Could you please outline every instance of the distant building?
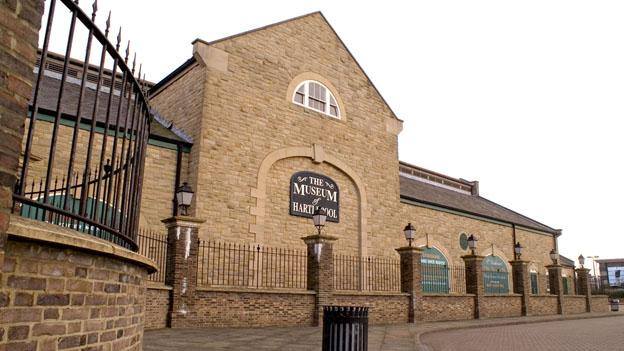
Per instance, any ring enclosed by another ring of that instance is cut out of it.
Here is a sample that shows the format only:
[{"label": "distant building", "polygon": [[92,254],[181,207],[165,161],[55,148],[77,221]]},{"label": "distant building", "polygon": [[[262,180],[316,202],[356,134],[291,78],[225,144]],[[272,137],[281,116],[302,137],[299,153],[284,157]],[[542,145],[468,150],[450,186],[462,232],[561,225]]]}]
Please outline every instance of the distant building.
[{"label": "distant building", "polygon": [[596,260],[599,266],[599,274],[602,282],[607,282],[610,287],[624,287],[624,258],[618,258],[614,259],[600,259]]}]

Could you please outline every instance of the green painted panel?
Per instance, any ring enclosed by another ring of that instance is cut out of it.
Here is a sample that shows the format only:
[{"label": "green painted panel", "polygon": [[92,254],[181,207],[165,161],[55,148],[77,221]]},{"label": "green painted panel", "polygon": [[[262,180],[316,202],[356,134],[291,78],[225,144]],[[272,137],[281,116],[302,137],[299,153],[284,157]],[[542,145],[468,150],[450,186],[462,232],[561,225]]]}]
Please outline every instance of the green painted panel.
[{"label": "green painted panel", "polygon": [[509,294],[509,276],[505,262],[499,257],[490,255],[484,258],[482,265],[484,281],[484,289],[486,294]]}]

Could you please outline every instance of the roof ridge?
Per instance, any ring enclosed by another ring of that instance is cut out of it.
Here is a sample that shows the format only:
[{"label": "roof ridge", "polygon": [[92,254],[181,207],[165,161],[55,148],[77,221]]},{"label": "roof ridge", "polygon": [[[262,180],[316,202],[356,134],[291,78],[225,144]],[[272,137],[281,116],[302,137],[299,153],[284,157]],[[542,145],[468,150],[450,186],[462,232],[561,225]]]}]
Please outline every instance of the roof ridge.
[{"label": "roof ridge", "polygon": [[348,54],[353,60],[361,72],[376,92],[395,119],[402,121],[402,120],[398,118],[396,114],[379,90],[375,85],[372,80],[366,72],[345,43],[321,11],[315,11],[309,13],[259,27],[236,34],[213,40],[209,42],[199,38],[195,39],[192,43],[201,42],[207,45],[211,45],[231,39],[266,29],[314,15],[319,14],[323,20],[334,34],[340,43],[344,48]]},{"label": "roof ridge", "polygon": [[262,26],[254,28],[238,33],[210,41],[206,41],[200,38],[196,38],[196,39],[192,41],[192,45],[196,42],[201,42],[207,45],[210,45],[238,37],[248,34],[266,29],[296,20],[316,14],[320,14],[325,20],[327,23],[327,21],[321,12],[317,10],[312,12],[297,16],[287,19],[275,22]]},{"label": "roof ridge", "polygon": [[540,222],[520,213],[500,204],[479,195],[478,197],[484,200],[493,204],[501,207],[511,212],[535,223],[543,226],[549,228],[554,231],[558,231],[558,229],[553,228],[545,224]]}]

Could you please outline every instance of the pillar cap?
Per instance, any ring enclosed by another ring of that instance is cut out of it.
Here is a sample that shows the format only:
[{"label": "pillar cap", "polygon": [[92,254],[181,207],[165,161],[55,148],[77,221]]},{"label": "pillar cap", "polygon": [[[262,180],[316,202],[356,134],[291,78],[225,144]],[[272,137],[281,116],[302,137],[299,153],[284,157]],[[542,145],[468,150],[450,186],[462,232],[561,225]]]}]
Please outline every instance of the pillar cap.
[{"label": "pillar cap", "polygon": [[311,243],[330,242],[335,241],[338,239],[337,237],[323,234],[320,235],[316,234],[315,235],[311,235],[307,236],[301,238],[306,244]]},{"label": "pillar cap", "polygon": [[485,256],[469,254],[468,255],[464,255],[460,257],[463,259],[484,259],[485,257]]},{"label": "pillar cap", "polygon": [[201,224],[207,220],[189,216],[182,216],[178,215],[161,220],[161,222],[165,224],[166,227],[180,226],[195,227],[199,227],[200,223]]},{"label": "pillar cap", "polygon": [[563,268],[563,266],[559,264],[550,264],[552,265],[548,265],[544,266],[548,269],[554,268],[552,269],[559,268]]},{"label": "pillar cap", "polygon": [[406,253],[406,252],[421,253],[423,252],[423,249],[413,246],[406,246],[402,247],[395,249],[399,254]]},{"label": "pillar cap", "polygon": [[512,265],[517,264],[528,264],[529,262],[530,261],[520,260],[512,260],[508,262]]},{"label": "pillar cap", "polygon": [[575,268],[575,271],[588,272],[591,270],[588,268],[582,267],[584,268]]}]

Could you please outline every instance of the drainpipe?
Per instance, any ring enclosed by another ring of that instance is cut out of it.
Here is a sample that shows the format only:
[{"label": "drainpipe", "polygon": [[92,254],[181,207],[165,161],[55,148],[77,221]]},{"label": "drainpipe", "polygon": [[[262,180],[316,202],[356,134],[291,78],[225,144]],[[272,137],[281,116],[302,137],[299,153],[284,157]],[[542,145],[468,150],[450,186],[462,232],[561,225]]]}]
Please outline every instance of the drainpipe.
[{"label": "drainpipe", "polygon": [[177,145],[177,151],[176,170],[174,186],[173,193],[173,209],[172,213],[175,217],[178,213],[178,208],[177,199],[175,194],[177,189],[180,185],[181,170],[182,156],[182,146],[179,142]]}]

